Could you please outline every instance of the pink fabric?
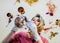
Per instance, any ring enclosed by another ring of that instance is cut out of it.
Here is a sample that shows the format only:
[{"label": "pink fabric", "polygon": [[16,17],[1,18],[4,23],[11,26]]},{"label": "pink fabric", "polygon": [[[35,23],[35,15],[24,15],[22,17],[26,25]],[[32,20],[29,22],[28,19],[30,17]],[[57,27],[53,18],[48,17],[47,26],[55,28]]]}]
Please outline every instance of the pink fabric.
[{"label": "pink fabric", "polygon": [[[27,33],[25,32],[21,32],[19,33],[18,33],[14,35],[13,36],[9,42],[10,43],[38,43],[32,38],[34,37],[29,38],[27,37]],[[42,37],[43,36],[40,36],[43,42],[44,43],[49,43],[47,39]]]}]

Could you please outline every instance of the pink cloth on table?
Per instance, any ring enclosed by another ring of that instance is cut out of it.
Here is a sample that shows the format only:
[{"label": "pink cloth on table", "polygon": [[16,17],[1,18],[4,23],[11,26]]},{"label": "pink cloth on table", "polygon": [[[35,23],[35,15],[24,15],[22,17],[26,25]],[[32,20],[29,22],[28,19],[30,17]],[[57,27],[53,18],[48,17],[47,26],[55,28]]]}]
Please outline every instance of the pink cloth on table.
[{"label": "pink cloth on table", "polygon": [[[10,39],[9,43],[37,43],[34,39],[33,41],[33,37],[29,38],[27,37],[27,33],[25,32],[20,32],[12,36],[11,41]],[[44,43],[49,43],[47,39],[41,36],[40,36],[43,42]]]}]

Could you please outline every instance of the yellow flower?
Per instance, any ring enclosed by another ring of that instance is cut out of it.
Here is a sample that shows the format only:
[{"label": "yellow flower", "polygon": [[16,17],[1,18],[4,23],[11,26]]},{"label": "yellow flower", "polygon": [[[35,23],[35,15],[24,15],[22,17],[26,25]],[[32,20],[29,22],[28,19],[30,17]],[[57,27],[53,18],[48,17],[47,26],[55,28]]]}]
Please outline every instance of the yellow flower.
[{"label": "yellow flower", "polygon": [[30,6],[34,3],[38,1],[39,0],[26,0],[26,1]]}]

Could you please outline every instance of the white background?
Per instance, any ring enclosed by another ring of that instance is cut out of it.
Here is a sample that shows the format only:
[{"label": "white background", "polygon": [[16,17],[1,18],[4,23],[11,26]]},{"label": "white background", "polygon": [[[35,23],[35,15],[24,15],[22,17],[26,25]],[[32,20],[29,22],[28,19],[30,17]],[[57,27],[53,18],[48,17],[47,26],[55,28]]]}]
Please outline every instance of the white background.
[{"label": "white background", "polygon": [[[0,43],[1,43],[2,40],[8,35],[10,31],[13,26],[13,23],[11,23],[7,28],[6,26],[8,22],[8,18],[6,16],[7,13],[10,12],[14,15],[12,16],[16,16],[18,12],[17,13],[17,8],[21,6],[24,7],[25,11],[25,15],[30,19],[37,14],[40,14],[43,18],[45,22],[46,26],[45,24],[45,27],[49,27],[50,25],[49,26],[49,21],[53,21],[53,23],[56,19],[60,19],[60,0],[52,0],[52,1],[56,6],[55,12],[53,17],[52,17],[48,15],[46,15],[46,13],[48,9],[46,5],[46,4],[48,0],[40,0],[36,3],[33,4],[33,6],[29,6],[28,3],[25,2],[25,0],[21,0],[21,2],[20,3],[16,3],[15,4],[16,0],[0,0]],[[48,41],[51,43],[59,43],[60,41],[59,42],[60,37],[59,39],[60,35],[60,34],[51,40]],[[55,31],[59,32],[59,28],[57,29],[51,31]],[[48,38],[48,34],[44,34],[47,35],[43,37],[46,37]]]}]

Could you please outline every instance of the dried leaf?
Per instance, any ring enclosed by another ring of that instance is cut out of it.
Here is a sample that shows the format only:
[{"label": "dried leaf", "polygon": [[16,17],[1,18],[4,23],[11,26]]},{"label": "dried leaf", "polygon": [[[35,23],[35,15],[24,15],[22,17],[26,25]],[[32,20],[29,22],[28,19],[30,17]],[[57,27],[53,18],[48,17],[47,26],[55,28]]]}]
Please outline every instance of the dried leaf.
[{"label": "dried leaf", "polygon": [[16,2],[20,3],[20,0],[16,0]]}]

